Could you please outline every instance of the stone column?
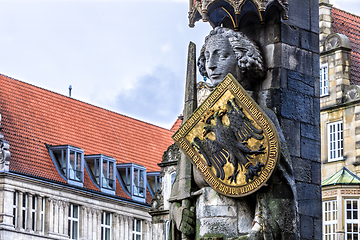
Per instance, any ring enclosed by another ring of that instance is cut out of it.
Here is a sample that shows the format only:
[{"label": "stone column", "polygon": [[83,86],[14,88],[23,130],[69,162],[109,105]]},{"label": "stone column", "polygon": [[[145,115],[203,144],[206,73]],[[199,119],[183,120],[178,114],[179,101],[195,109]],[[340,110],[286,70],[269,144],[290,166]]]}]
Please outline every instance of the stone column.
[{"label": "stone column", "polygon": [[28,201],[27,208],[27,226],[26,230],[30,232],[31,230],[32,232],[32,224],[33,226],[32,221],[33,221],[32,216],[33,197],[33,194],[32,193],[28,193],[27,196]]},{"label": "stone column", "polygon": [[79,228],[80,229],[79,236],[80,234],[79,238],[82,239],[87,239],[87,208],[88,207],[82,206],[81,207],[80,219]]},{"label": "stone column", "polygon": [[[36,230],[35,228],[37,234],[41,233],[42,227],[41,215],[42,201],[42,196],[39,196],[38,194],[37,199],[37,206],[36,213],[37,211],[36,220]],[[35,222],[35,219],[34,220]]]},{"label": "stone column", "polygon": [[[64,210],[65,204],[65,202],[63,201],[59,201],[58,208],[60,209],[58,210],[59,216],[59,232],[60,234],[64,234],[64,221],[65,221],[67,217],[64,213],[65,209]],[[67,225],[66,223],[65,225]]]},{"label": "stone column", "polygon": [[[68,220],[69,216],[69,204],[70,206],[69,202],[64,201],[63,204],[63,214],[64,218],[63,225],[63,232],[61,232],[65,235],[68,235],[69,229],[69,223],[68,225],[69,218]],[[80,221],[80,217],[79,215],[79,219]],[[80,227],[79,225],[78,227]]]},{"label": "stone column", "polygon": [[92,239],[96,239],[96,209],[91,209],[92,221]]},{"label": "stone column", "polygon": [[3,189],[1,192],[1,211],[3,214],[2,224],[1,222],[0,225],[0,226],[8,228],[13,228],[13,216],[13,211],[14,195],[15,191],[12,189]]},{"label": "stone column", "polygon": [[118,239],[125,239],[125,224],[124,217],[123,215],[119,215],[119,226],[120,238]]},{"label": "stone column", "polygon": [[23,227],[23,216],[22,209],[23,199],[24,195],[23,192],[18,192],[18,202],[17,209],[18,207],[17,215],[18,213],[17,220],[17,230],[22,229]]},{"label": "stone column", "polygon": [[59,200],[54,200],[54,233],[59,233]]},{"label": "stone column", "polygon": [[120,215],[115,213],[111,215],[113,216],[112,219],[113,219],[111,229],[111,235],[113,239],[120,239],[119,229],[120,231],[119,219]]},{"label": "stone column", "polygon": [[54,206],[53,208],[54,200],[51,198],[46,198],[45,205],[45,232],[50,233],[54,232],[53,231],[54,211]]},{"label": "stone column", "polygon": [[101,238],[100,234],[101,236],[100,232],[101,234],[101,216],[102,212],[101,210],[97,210],[96,213],[96,217],[97,221],[96,228],[95,233],[96,231],[96,239],[100,239]]},{"label": "stone column", "polygon": [[[125,216],[123,217],[124,221],[124,238],[125,240],[129,240],[128,235],[129,237],[129,217],[127,216]],[[130,240],[132,239],[131,237]]]},{"label": "stone column", "polygon": [[128,227],[129,231],[128,238],[130,240],[132,239],[133,223],[133,220],[135,220],[131,217],[129,217],[128,220]]}]

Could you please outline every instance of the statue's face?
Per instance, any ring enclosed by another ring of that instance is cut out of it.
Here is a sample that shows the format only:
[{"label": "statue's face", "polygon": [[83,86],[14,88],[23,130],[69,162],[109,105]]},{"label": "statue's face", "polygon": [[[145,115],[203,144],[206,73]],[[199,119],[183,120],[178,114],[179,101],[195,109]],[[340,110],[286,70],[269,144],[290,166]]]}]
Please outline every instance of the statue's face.
[{"label": "statue's face", "polygon": [[236,57],[232,47],[229,42],[228,39],[220,35],[215,35],[208,40],[204,54],[206,61],[205,65],[208,76],[213,85],[216,86],[223,80],[228,73],[230,73],[236,77],[236,74],[238,66]]}]

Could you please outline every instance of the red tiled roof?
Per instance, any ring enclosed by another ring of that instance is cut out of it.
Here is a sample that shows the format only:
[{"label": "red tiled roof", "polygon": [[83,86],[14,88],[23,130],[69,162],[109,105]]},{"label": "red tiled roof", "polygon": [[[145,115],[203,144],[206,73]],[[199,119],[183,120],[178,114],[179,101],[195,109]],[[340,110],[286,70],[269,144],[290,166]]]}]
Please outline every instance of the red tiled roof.
[{"label": "red tiled roof", "polygon": [[351,64],[351,69],[352,81],[356,83],[360,84],[360,17],[355,15],[336,8],[332,8],[332,33],[340,33],[346,35],[349,39],[351,43],[352,47],[351,58],[352,63]]},{"label": "red tiled roof", "polygon": [[178,118],[173,125],[170,130],[170,131],[175,132],[179,129],[182,123],[182,120],[179,118]]},{"label": "red tiled roof", "polygon": [[[144,122],[95,106],[4,76],[0,74],[0,86],[2,90],[0,96],[1,123],[5,140],[9,141],[11,154],[10,165],[10,170],[60,182],[66,183],[58,173],[50,157],[45,144],[56,145],[70,145],[78,147],[84,150],[85,155],[102,154],[115,158],[118,163],[136,163],[145,167],[150,172],[161,170],[156,163],[161,162],[163,153],[173,142],[171,138],[173,132],[169,130]],[[99,190],[94,186],[85,170],[84,181],[84,189]],[[116,195],[128,198],[117,182]]]}]

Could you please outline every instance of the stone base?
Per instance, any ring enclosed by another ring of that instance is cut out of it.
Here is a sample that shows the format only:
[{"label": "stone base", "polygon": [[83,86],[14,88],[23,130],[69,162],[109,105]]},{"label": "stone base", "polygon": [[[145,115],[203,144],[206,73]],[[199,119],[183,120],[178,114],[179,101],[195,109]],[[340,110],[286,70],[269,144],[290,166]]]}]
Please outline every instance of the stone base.
[{"label": "stone base", "polygon": [[247,234],[251,229],[254,216],[254,208],[246,201],[240,198],[231,198],[219,194],[210,187],[205,187],[200,190],[202,193],[198,198],[196,204],[196,212],[197,224],[196,229],[198,229],[196,239],[205,239],[206,237],[211,238],[221,237],[225,239],[231,237],[241,236]]}]

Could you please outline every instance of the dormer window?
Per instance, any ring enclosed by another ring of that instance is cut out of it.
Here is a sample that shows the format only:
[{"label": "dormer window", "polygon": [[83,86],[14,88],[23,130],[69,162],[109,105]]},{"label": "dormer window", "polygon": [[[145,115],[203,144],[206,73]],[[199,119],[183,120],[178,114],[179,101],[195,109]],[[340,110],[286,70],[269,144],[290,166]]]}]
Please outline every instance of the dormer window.
[{"label": "dormer window", "polygon": [[161,183],[160,172],[148,172],[147,174],[147,178],[148,186],[147,186],[151,195],[154,196],[154,195],[158,190],[161,186]]},{"label": "dormer window", "polygon": [[84,164],[83,166],[84,156],[84,151],[81,149],[73,146],[67,145],[63,145],[59,146],[47,146],[51,157],[59,173],[68,183],[80,186],[82,186],[83,180],[83,172]]},{"label": "dormer window", "polygon": [[128,163],[130,164],[121,164],[117,165],[117,168],[121,177],[121,179],[126,189],[133,198],[135,200],[145,202],[146,192],[146,180],[145,182],[146,176],[146,168],[142,166],[132,163]]},{"label": "dormer window", "polygon": [[116,161],[114,158],[110,157],[101,154],[99,155],[89,155],[85,156],[85,159],[88,166],[90,170],[90,173],[92,177],[95,181],[97,186],[104,192],[106,192],[114,194],[115,188],[115,167]]}]

